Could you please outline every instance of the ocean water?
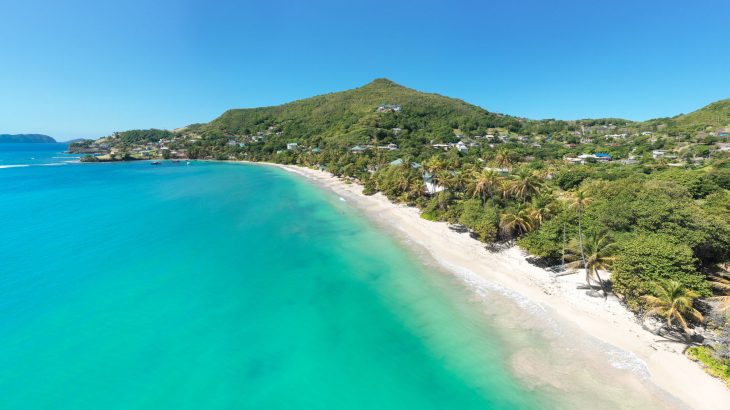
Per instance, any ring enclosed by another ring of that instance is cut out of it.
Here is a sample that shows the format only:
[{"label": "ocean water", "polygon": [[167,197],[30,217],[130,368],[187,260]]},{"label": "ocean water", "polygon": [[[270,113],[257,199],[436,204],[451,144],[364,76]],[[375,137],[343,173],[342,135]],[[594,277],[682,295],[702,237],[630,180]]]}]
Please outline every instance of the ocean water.
[{"label": "ocean water", "polygon": [[[495,298],[492,309],[457,279],[430,266],[390,235],[374,227],[347,203],[284,171],[264,166],[197,162],[152,166],[147,162],[80,165],[57,144],[0,144],[0,409],[529,409],[582,407],[580,399],[605,405],[591,390],[606,380],[586,385],[570,382],[572,371],[544,365],[543,354],[552,342],[530,326],[521,327],[506,319],[506,303]],[[535,379],[559,377],[572,389]],[[514,363],[542,374],[517,375]],[[591,378],[581,366],[580,380]]]}]

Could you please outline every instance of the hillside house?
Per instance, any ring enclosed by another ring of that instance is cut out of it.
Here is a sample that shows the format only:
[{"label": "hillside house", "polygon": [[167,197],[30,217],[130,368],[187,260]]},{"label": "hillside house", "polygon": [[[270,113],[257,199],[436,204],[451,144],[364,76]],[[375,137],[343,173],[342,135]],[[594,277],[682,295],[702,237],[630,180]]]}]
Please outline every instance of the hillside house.
[{"label": "hillside house", "polygon": [[381,113],[396,112],[400,112],[402,108],[400,105],[394,104],[381,104],[376,110],[376,112]]},{"label": "hillside house", "polygon": [[380,150],[395,151],[399,149],[397,145],[393,143],[390,143],[390,144],[383,146],[378,146],[377,149]]}]

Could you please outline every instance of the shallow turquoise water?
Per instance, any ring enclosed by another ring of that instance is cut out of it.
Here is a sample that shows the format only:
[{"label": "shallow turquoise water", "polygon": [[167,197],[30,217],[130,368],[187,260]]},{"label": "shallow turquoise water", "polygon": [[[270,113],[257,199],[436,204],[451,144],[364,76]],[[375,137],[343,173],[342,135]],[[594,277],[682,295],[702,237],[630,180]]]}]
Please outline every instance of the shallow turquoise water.
[{"label": "shallow turquoise water", "polygon": [[[70,408],[285,409],[492,409],[553,407],[553,399],[538,391],[525,388],[509,372],[504,360],[506,347],[481,312],[463,301],[469,293],[452,279],[423,265],[393,239],[374,228],[346,203],[285,172],[269,167],[203,163],[150,165],[146,163],[104,164],[69,164],[65,165],[0,168],[0,409]],[[0,146],[0,164],[21,164],[29,152]],[[52,159],[59,148],[48,145],[33,157]]]}]

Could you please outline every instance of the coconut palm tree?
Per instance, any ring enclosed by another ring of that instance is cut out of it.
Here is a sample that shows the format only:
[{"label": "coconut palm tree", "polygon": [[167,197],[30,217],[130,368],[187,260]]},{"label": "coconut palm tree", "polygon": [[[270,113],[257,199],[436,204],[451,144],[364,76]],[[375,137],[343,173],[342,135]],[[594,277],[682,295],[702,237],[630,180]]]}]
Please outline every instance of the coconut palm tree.
[{"label": "coconut palm tree", "polygon": [[658,296],[650,295],[645,295],[641,298],[650,308],[646,313],[647,315],[658,316],[667,320],[667,327],[671,329],[673,325],[673,321],[676,321],[686,334],[690,333],[687,321],[688,317],[698,322],[704,321],[704,317],[698,310],[693,307],[694,300],[700,296],[698,294],[688,289],[678,281],[672,280],[659,282],[655,284],[655,291]]},{"label": "coconut palm tree", "polygon": [[616,244],[605,230],[592,229],[590,230],[583,243],[574,240],[569,244],[566,259],[571,262],[566,265],[571,269],[585,268],[586,282],[590,287],[591,283],[591,278],[597,280],[600,285],[602,292],[607,295],[603,281],[598,272],[601,270],[607,271],[616,259],[615,255],[617,248]]},{"label": "coconut palm tree", "polygon": [[421,197],[423,194],[423,185],[422,178],[417,173],[408,171],[396,174],[394,185],[398,193],[407,201],[409,201]]},{"label": "coconut palm tree", "polygon": [[720,303],[720,310],[725,311],[730,310],[730,277],[726,274],[721,273],[715,274],[709,277],[711,287],[722,294],[718,296],[715,296],[711,299],[716,301]]},{"label": "coconut palm tree", "polygon": [[432,181],[438,181],[438,184],[444,188],[445,190],[454,191],[455,187],[453,184],[454,180],[453,179],[453,172],[445,168],[440,170],[432,176]]},{"label": "coconut palm tree", "polygon": [[585,266],[586,262],[583,247],[582,218],[585,209],[592,201],[585,190],[579,189],[578,190],[570,193],[567,198],[568,206],[576,211],[578,215],[578,235],[581,259]]},{"label": "coconut palm tree", "polygon": [[554,160],[550,160],[545,163],[545,167],[541,170],[540,175],[542,178],[547,179],[551,179],[560,169],[560,164],[558,163]]},{"label": "coconut palm tree", "polygon": [[552,195],[549,194],[543,195],[533,198],[532,203],[529,209],[531,218],[534,222],[535,228],[539,227],[545,221],[551,218],[556,212],[554,198]]},{"label": "coconut palm tree", "polygon": [[514,163],[514,155],[508,150],[504,148],[499,148],[496,153],[494,160],[495,165],[499,168],[511,170],[512,166]]},{"label": "coconut palm tree", "polygon": [[440,158],[439,156],[433,155],[427,160],[423,164],[424,170],[430,174],[433,190],[439,184],[442,173],[445,168],[445,164]]},{"label": "coconut palm tree", "polygon": [[529,210],[524,207],[520,207],[515,210],[506,212],[501,215],[500,222],[500,229],[503,235],[508,238],[529,232],[533,229],[533,222],[529,214]]},{"label": "coconut palm tree", "polygon": [[481,199],[483,205],[486,206],[487,197],[489,197],[493,203],[495,193],[499,187],[502,177],[495,171],[486,169],[479,172],[473,172],[474,179],[470,190],[473,196]]},{"label": "coconut palm tree", "polygon": [[461,171],[453,171],[448,178],[448,184],[452,192],[457,193],[461,193],[465,192],[469,184],[469,180],[467,174]]},{"label": "coconut palm tree", "polygon": [[530,198],[538,194],[544,185],[542,181],[535,175],[527,170],[522,169],[515,173],[514,178],[511,184],[511,192],[513,196],[522,200],[523,204]]},{"label": "coconut palm tree", "polygon": [[498,190],[500,194],[504,199],[508,199],[510,196],[512,191],[511,182],[504,178],[500,180]]}]

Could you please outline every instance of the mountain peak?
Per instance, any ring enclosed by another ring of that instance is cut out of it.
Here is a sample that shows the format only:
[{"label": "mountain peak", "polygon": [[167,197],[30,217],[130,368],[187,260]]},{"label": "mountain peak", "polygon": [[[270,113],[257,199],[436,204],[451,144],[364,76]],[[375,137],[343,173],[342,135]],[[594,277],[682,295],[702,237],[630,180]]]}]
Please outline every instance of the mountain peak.
[{"label": "mountain peak", "polygon": [[385,78],[377,78],[370,82],[371,83],[366,84],[366,87],[387,87],[394,86],[403,87],[389,79]]}]

